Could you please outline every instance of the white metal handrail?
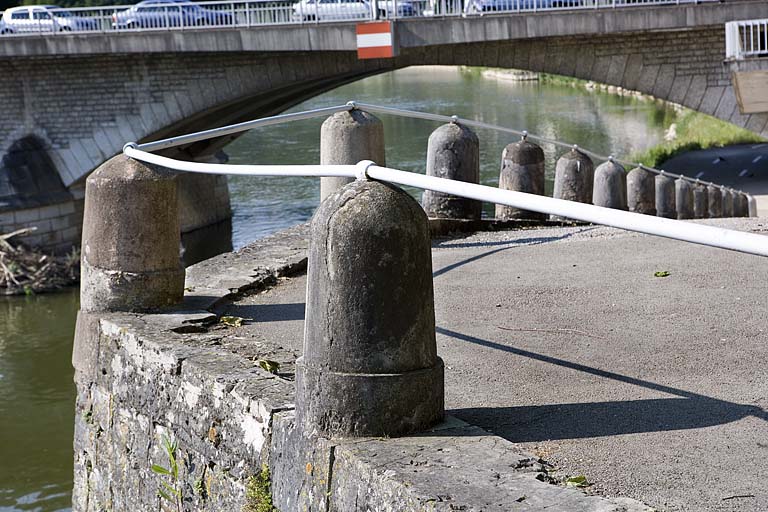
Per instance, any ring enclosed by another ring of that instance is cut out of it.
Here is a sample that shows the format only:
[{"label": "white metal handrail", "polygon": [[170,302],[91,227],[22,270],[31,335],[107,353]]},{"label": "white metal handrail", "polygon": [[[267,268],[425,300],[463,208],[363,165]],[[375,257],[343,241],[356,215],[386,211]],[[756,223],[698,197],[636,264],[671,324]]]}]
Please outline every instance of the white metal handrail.
[{"label": "white metal handrail", "polygon": [[129,31],[180,30],[273,25],[331,23],[343,21],[459,16],[480,16],[488,14],[524,13],[567,10],[604,9],[651,6],[693,4],[718,0],[375,0],[242,0],[191,2],[178,1],[174,4],[143,2],[139,4],[75,8],[60,8],[41,6],[22,6],[30,16],[27,20],[16,17],[10,8],[1,14],[0,34],[4,36],[54,35],[74,32],[91,33],[113,33]]},{"label": "white metal handrail", "polygon": [[354,165],[244,165],[206,164],[176,160],[143,151],[130,144],[124,148],[124,154],[131,158],[175,170],[200,173],[267,176],[346,177],[361,179],[373,179],[440,192],[472,199],[555,215],[607,226],[761,256],[768,256],[768,237],[751,233],[732,230],[612,209],[576,202],[429,176],[378,166],[367,160]]},{"label": "white metal handrail", "polygon": [[746,57],[768,56],[768,19],[759,19],[755,20],[745,20],[726,22],[726,59],[742,59]]},{"label": "white metal handrail", "polygon": [[559,141],[524,131],[455,116],[450,116],[350,101],[346,104],[268,117],[212,129],[141,144],[130,143],[126,145],[144,151],[156,151],[212,138],[235,134],[255,128],[320,117],[343,111],[347,111],[360,108],[373,113],[386,114],[409,118],[441,122],[454,122],[471,127],[493,130],[511,134],[570,149],[574,148],[598,160],[605,161],[611,159],[627,168],[639,167],[652,173],[686,181],[699,185],[711,186],[734,192],[742,192],[728,187],[679,174],[675,174],[638,163],[634,163],[598,154],[570,143]]}]

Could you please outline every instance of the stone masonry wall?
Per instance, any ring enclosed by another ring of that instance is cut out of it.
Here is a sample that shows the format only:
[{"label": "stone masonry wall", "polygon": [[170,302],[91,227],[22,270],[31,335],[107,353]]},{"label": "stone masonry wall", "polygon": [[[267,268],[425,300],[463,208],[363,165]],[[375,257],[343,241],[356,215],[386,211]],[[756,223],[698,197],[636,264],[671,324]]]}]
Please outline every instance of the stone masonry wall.
[{"label": "stone masonry wall", "polygon": [[37,228],[32,233],[14,239],[29,245],[44,248],[59,255],[67,252],[80,245],[84,203],[81,192],[78,197],[45,206],[28,208],[12,211],[0,211],[0,233],[9,233],[21,228]]}]

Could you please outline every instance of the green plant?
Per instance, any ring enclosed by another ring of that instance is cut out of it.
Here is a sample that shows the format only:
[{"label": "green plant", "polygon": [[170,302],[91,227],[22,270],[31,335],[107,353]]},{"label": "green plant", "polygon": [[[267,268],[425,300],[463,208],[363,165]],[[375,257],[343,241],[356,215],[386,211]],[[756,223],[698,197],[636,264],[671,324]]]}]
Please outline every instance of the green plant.
[{"label": "green plant", "polygon": [[166,505],[170,504],[179,512],[182,510],[182,493],[178,482],[179,466],[177,456],[178,445],[176,440],[171,440],[167,436],[163,436],[163,447],[166,453],[169,467],[166,467],[155,464],[151,465],[151,470],[162,477],[157,493],[160,498],[169,503],[162,507],[164,511],[173,510]]},{"label": "green plant", "polygon": [[246,488],[246,503],[242,512],[277,512],[277,509],[273,506],[271,492],[271,481],[269,467],[264,463],[259,473],[249,478]]}]

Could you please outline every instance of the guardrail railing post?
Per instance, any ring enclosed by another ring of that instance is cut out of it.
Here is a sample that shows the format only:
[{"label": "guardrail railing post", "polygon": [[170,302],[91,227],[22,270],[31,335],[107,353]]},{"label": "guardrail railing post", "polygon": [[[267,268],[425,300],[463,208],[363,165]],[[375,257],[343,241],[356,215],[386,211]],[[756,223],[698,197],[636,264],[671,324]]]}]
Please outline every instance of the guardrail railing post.
[{"label": "guardrail railing post", "polygon": [[676,197],[675,190],[675,179],[663,173],[655,176],[656,215],[660,217],[675,219],[677,218],[677,214],[675,201]]},{"label": "guardrail railing post", "polygon": [[81,311],[144,311],[174,305],[182,300],[185,274],[180,258],[180,234],[175,174],[118,154],[103,164],[87,178],[82,243]]},{"label": "guardrail railing post", "polygon": [[694,218],[698,219],[707,218],[708,216],[708,188],[703,184],[697,181],[693,188],[693,204]]},{"label": "guardrail railing post", "polygon": [[688,181],[681,177],[675,180],[675,204],[678,220],[691,219],[694,217],[694,201],[692,184]]},{"label": "guardrail railing post", "polygon": [[[371,160],[381,166],[385,166],[385,153],[383,124],[377,117],[367,112],[357,109],[348,111],[338,112],[329,117],[321,126],[320,159],[322,165],[338,164],[345,165],[353,165],[364,160]],[[326,177],[321,179],[321,202],[339,189],[354,180],[347,178]]]},{"label": "guardrail railing post", "polygon": [[[556,163],[553,196],[555,198],[591,204],[592,200],[594,173],[594,165],[591,159],[575,146],[571,150],[560,157]],[[560,217],[552,216],[552,220],[560,220]]]},{"label": "guardrail railing post", "polygon": [[[451,123],[440,126],[432,132],[428,140],[426,175],[478,184],[480,177],[480,159],[479,140],[477,136],[471,129],[458,123]],[[457,219],[468,219],[479,220],[481,216],[482,202],[433,191],[425,190],[422,196],[422,206],[429,217]]]},{"label": "guardrail railing post", "polygon": [[603,163],[596,168],[594,177],[593,198],[593,205],[622,210],[628,210],[626,193],[627,195],[626,173],[624,168],[609,156],[609,160]]},{"label": "guardrail railing post", "polygon": [[308,266],[305,332],[303,356],[296,361],[296,403],[297,425],[306,435],[337,436],[396,436],[426,429],[443,419],[444,411],[443,361],[437,356],[436,347],[430,235],[427,218],[419,204],[400,188],[383,182],[362,180],[336,191],[323,202],[312,219]]},{"label": "guardrail railing post", "polygon": [[722,194],[722,189],[718,186],[714,184],[707,185],[708,211],[708,218],[719,218],[723,216],[723,212],[722,207],[723,203]]},{"label": "guardrail railing post", "polygon": [[637,167],[627,174],[627,202],[629,211],[632,212],[655,216],[656,212],[655,185],[655,177],[651,172],[646,170],[641,167]]},{"label": "guardrail railing post", "polygon": [[733,194],[728,188],[722,187],[722,216],[727,218],[728,217],[733,217]]},{"label": "guardrail railing post", "polygon": [[[545,177],[545,157],[541,147],[527,140],[527,135],[523,134],[522,140],[508,145],[503,149],[500,173],[499,188],[505,190],[510,190],[540,195],[544,195]],[[542,220],[548,217],[544,214],[503,205],[495,205],[495,217],[501,219],[533,219]]]}]

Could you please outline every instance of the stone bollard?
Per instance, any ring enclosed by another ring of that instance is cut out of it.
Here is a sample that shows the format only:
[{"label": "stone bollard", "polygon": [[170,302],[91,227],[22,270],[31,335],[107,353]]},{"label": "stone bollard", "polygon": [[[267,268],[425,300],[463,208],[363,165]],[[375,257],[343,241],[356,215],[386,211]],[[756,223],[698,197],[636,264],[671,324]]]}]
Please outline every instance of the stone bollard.
[{"label": "stone bollard", "polygon": [[[594,176],[594,166],[592,160],[575,146],[570,151],[559,158],[556,164],[553,198],[591,204],[592,199],[592,191]],[[552,220],[560,220],[564,218],[552,215]]]},{"label": "stone bollard", "polygon": [[[525,135],[521,141],[507,145],[503,151],[502,156],[499,185],[499,189],[518,191],[533,194],[543,195],[545,182],[544,154],[541,147],[528,141]],[[499,219],[526,219],[543,220],[547,218],[546,214],[524,210],[504,205],[495,205],[495,216]]]},{"label": "stone bollard", "polygon": [[722,192],[721,188],[713,184],[707,185],[708,211],[708,218],[719,218],[723,216],[722,206],[723,202],[722,197]]},{"label": "stone bollard", "polygon": [[693,210],[695,219],[708,218],[708,191],[707,187],[699,182],[697,182],[693,188]]},{"label": "stone bollard", "polygon": [[613,156],[608,158],[610,159],[596,168],[594,177],[593,198],[593,204],[599,206],[616,209],[627,210],[627,193],[626,174],[624,168],[619,164],[613,160]]},{"label": "stone bollard", "polygon": [[103,164],[87,178],[82,242],[81,311],[144,311],[173,305],[183,300],[185,272],[180,261],[180,232],[175,174],[160,168],[118,155]]},{"label": "stone bollard", "polygon": [[754,196],[753,196],[749,194],[747,195],[748,203],[748,213],[749,217],[756,217],[758,216],[756,200]]},{"label": "stone bollard", "polygon": [[694,216],[694,208],[693,185],[682,177],[675,180],[675,197],[676,213],[677,219],[692,219]]},{"label": "stone bollard", "polygon": [[[320,165],[353,165],[364,160],[370,160],[381,166],[386,166],[383,124],[378,118],[362,110],[355,109],[350,111],[337,112],[324,121],[321,127],[320,146]],[[335,177],[323,177],[321,181],[321,203],[327,197],[343,186],[353,181],[353,178]]]},{"label": "stone bollard", "polygon": [[396,436],[425,429],[440,421],[444,414],[443,361],[437,356],[436,348],[430,236],[427,218],[419,204],[400,188],[377,181],[358,181],[334,193],[322,204],[312,219],[308,269],[304,353],[296,364],[297,424],[307,435],[340,436]]},{"label": "stone bollard", "polygon": [[676,199],[675,180],[671,177],[663,173],[655,177],[655,195],[657,215],[660,217],[676,219],[677,213],[675,199]]},{"label": "stone bollard", "polygon": [[627,199],[629,211],[649,215],[656,216],[655,185],[654,174],[638,166],[627,174]]},{"label": "stone bollard", "polygon": [[723,187],[722,190],[722,216],[726,218],[734,216],[733,205],[733,195],[731,191]]},{"label": "stone bollard", "polygon": [[745,194],[738,192],[733,192],[734,198],[734,202],[733,206],[734,212],[734,217],[748,217],[748,202]]},{"label": "stone bollard", "polygon": [[[441,126],[431,133],[428,141],[426,175],[478,184],[480,177],[479,139],[475,133],[467,127],[456,123],[450,123]],[[482,202],[433,191],[425,190],[422,196],[422,206],[429,217],[456,219],[470,219],[477,220],[481,219]]]}]

